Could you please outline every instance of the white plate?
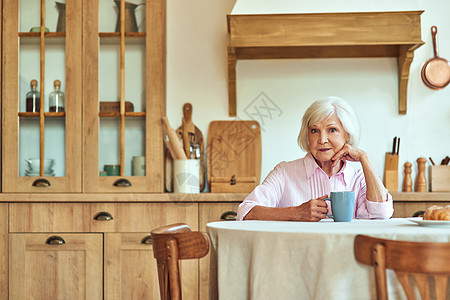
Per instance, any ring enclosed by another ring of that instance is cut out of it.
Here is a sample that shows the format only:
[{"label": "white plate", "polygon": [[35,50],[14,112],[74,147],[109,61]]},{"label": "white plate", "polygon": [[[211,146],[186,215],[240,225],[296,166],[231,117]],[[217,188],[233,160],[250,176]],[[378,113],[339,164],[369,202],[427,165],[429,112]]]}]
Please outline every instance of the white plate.
[{"label": "white plate", "polygon": [[[40,175],[40,173],[38,172],[26,172],[26,176],[37,177],[41,176]],[[44,176],[49,176],[47,177],[54,176],[55,176],[55,173],[53,172],[49,173],[44,173]]]},{"label": "white plate", "polygon": [[422,217],[419,217],[415,218],[408,218],[408,220],[418,224],[421,226],[430,227],[450,227],[450,221],[438,220],[423,220],[423,218]]}]

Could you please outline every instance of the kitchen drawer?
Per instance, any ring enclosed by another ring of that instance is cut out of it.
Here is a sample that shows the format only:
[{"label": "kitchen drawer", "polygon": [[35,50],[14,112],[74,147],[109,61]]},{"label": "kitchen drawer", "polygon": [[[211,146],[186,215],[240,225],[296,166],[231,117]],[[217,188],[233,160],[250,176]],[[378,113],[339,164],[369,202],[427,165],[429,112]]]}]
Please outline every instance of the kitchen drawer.
[{"label": "kitchen drawer", "polygon": [[[179,222],[183,222],[188,224],[193,231],[198,229],[198,203],[10,203],[10,207],[9,232],[149,232],[153,229],[161,226]],[[107,220],[108,214],[113,219]],[[101,215],[96,220],[95,217],[100,213]]]}]

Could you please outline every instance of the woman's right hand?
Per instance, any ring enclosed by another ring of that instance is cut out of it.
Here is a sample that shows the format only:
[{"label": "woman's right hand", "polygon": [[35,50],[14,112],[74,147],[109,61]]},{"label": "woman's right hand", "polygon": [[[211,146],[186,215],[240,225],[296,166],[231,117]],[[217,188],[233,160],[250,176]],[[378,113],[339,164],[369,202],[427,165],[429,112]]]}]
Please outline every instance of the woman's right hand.
[{"label": "woman's right hand", "polygon": [[316,222],[322,219],[326,218],[327,208],[327,203],[323,200],[329,196],[327,194],[316,199],[312,199],[296,207],[296,211],[298,215],[299,221],[303,221]]}]

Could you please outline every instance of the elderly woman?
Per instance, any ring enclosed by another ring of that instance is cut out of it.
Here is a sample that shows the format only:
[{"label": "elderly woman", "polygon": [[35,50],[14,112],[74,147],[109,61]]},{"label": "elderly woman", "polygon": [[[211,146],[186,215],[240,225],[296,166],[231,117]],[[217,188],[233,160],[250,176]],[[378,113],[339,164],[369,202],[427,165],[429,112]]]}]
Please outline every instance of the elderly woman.
[{"label": "elderly woman", "polygon": [[[375,172],[366,153],[360,149],[356,148],[359,138],[359,124],[353,109],[342,99],[335,97],[327,97],[314,102],[307,110],[302,119],[302,124],[298,139],[299,146],[307,153],[305,157],[289,162],[281,162],[271,171],[262,184],[256,187],[239,206],[238,213],[238,220],[273,220],[296,221],[319,221],[326,217],[326,213],[331,214],[330,208],[323,199],[327,198],[331,191],[355,191],[355,205],[354,218],[373,219],[371,218],[383,219],[390,218],[393,213],[393,205],[392,198],[385,188]],[[348,161],[359,162],[363,170],[355,170],[349,166]]]}]

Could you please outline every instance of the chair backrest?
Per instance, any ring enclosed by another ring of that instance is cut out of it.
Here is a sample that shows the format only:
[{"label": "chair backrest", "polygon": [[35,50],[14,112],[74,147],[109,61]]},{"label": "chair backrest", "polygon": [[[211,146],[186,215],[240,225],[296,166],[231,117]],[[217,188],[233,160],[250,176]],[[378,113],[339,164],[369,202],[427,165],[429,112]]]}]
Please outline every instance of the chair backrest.
[{"label": "chair backrest", "polygon": [[159,285],[160,285],[161,300],[176,299],[182,299],[178,260],[185,259],[194,259],[203,257],[209,252],[209,239],[206,234],[199,232],[192,232],[189,226],[183,223],[174,224],[158,228],[151,231],[153,250],[153,254],[157,261]]},{"label": "chair backrest", "polygon": [[366,265],[373,266],[375,271],[377,299],[388,299],[387,285],[386,280],[386,269],[390,269],[394,270],[400,283],[408,299],[415,299],[414,290],[414,283],[410,281],[410,277],[414,278],[421,299],[430,299],[430,279],[434,279],[434,294],[438,300],[442,299],[446,299],[448,276],[450,275],[450,243],[411,242],[390,240],[370,237],[363,235],[359,235],[355,237],[354,248],[354,253],[357,261]]}]

